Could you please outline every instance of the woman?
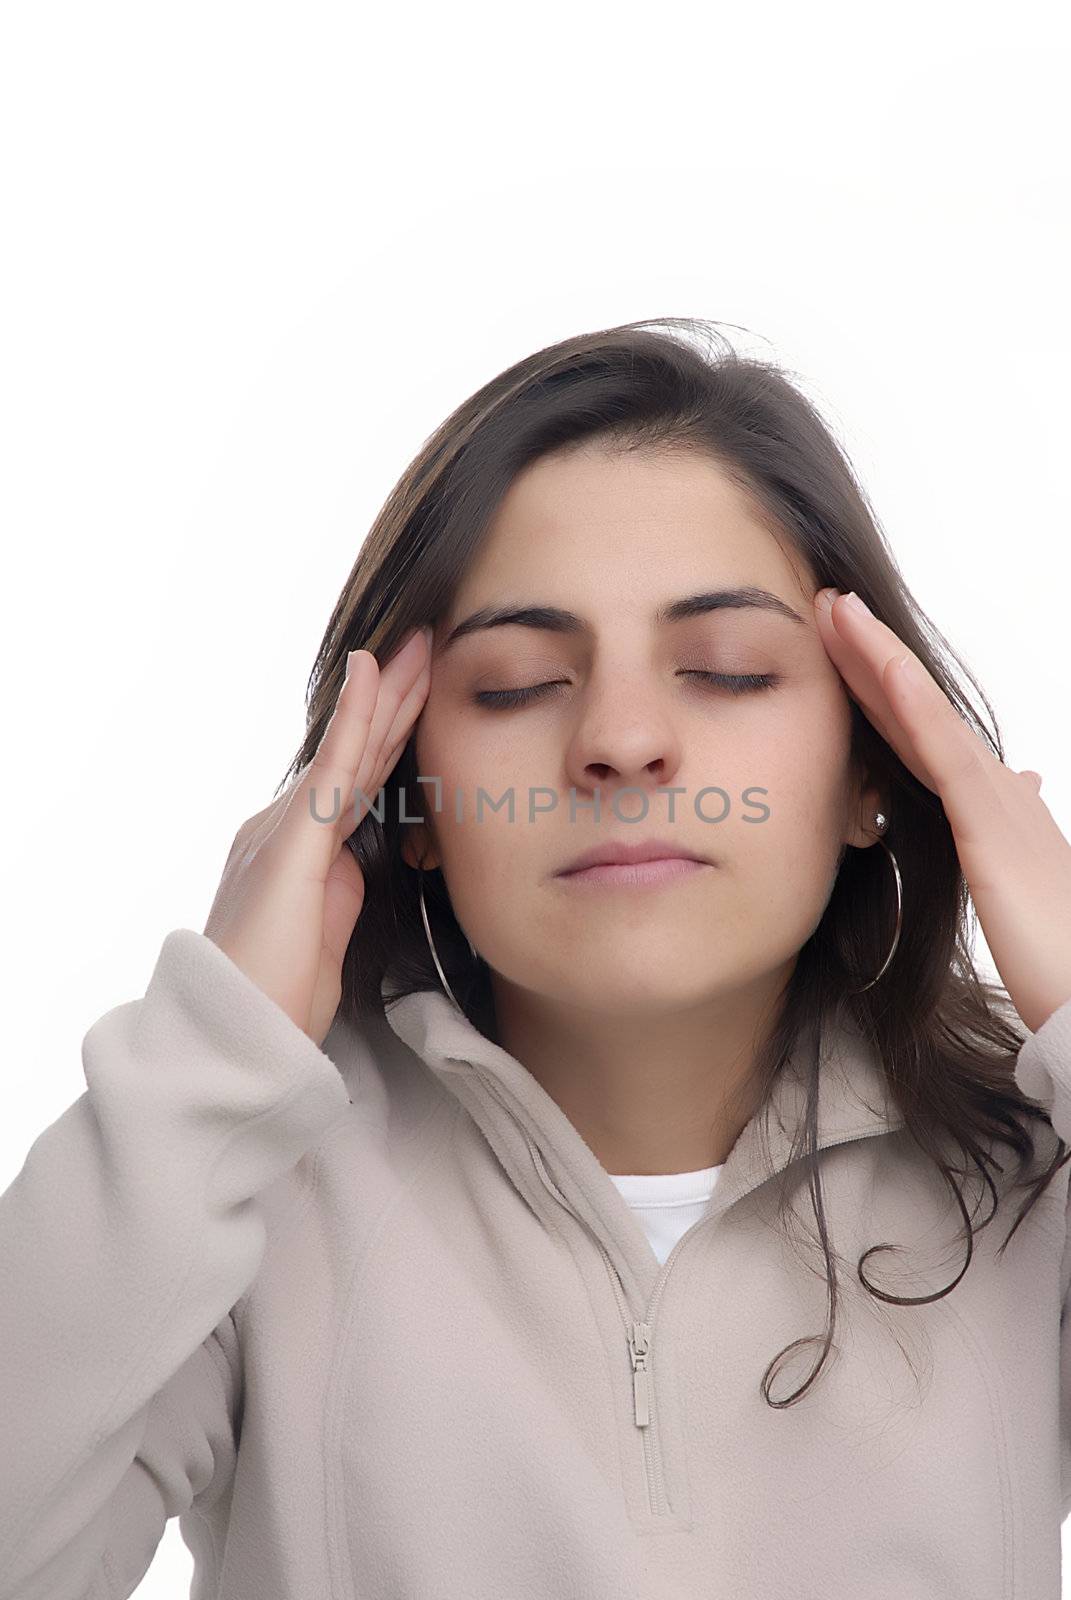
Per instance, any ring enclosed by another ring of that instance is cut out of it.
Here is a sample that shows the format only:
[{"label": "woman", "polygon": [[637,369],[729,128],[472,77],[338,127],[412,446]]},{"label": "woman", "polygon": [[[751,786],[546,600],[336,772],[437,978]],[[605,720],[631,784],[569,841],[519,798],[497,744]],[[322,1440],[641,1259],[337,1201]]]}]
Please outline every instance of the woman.
[{"label": "woman", "polygon": [[[1071,1505],[1071,1331],[1064,1337],[1071,1084],[1071,850],[1041,798],[1037,773],[1010,771],[901,578],[848,464],[802,393],[773,367],[740,357],[707,326],[671,318],[572,338],[523,360],[475,394],[426,442],[366,538],[331,618],[312,675],[307,736],[275,801],[238,829],[205,930],[168,933],[145,995],[105,1013],[82,1042],[88,1091],[35,1142],[0,1211],[5,1436],[0,1597],[130,1595],[173,1514],[196,1559],[195,1595],[225,1600],[579,1597],[1059,1595],[1060,1521]],[[983,983],[970,959],[968,889],[1004,987]]]}]

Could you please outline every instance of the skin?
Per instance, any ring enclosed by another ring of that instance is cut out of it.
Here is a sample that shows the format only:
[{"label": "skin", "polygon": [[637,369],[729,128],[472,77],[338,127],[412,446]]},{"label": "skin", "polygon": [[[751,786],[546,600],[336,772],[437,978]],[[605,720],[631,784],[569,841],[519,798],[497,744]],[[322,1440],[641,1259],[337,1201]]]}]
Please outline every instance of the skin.
[{"label": "skin", "polygon": [[[588,448],[535,462],[513,481],[474,563],[434,633],[429,690],[415,729],[417,772],[443,781],[440,810],[429,784],[407,804],[411,814],[425,803],[427,823],[409,829],[404,850],[410,863],[441,867],[459,923],[491,969],[498,1042],[527,1068],[562,1108],[608,1172],[623,1174],[683,1173],[723,1162],[754,1108],[751,1068],[798,956],[829,901],[844,846],[871,846],[882,797],[851,762],[849,686],[826,646],[815,606],[816,579],[787,541],[775,537],[748,496],[711,459],[676,450],[629,456]],[[554,874],[594,842],[660,837],[709,858],[703,869],[656,887],[567,887]],[[656,626],[655,609],[687,594],[742,585],[766,588],[799,613],[798,623],[764,610],[732,608]],[[574,636],[512,624],[444,643],[455,624],[481,606],[550,604],[580,614],[584,631]],[[475,691],[549,683],[561,687],[516,709],[495,709],[473,703]],[[684,672],[778,673],[771,688],[736,694]],[[474,811],[480,785],[495,799],[513,788],[517,812]],[[532,789],[552,791],[559,803],[528,820]]]},{"label": "skin", "polygon": [[819,594],[815,610],[823,641],[851,693],[881,735],[915,776],[939,797],[953,835],[958,859],[989,951],[1012,1004],[1027,1029],[1036,1034],[1071,997],[1071,846],[1039,794],[1042,778],[1034,769],[1015,771],[999,760],[962,717],[919,659],[886,624],[873,616],[858,596],[827,589]]},{"label": "skin", "polygon": [[[513,486],[481,558],[440,630],[431,700],[433,628],[415,628],[384,667],[364,649],[348,652],[346,677],[314,757],[281,796],[238,828],[204,932],[318,1045],[325,1039],[342,994],[342,965],[365,897],[362,871],[344,842],[360,817],[355,804],[324,819],[315,794],[374,795],[416,727],[420,767],[462,801],[411,832],[410,851],[442,866],[460,919],[492,965],[501,1042],[546,1085],[611,1172],[690,1171],[725,1158],[750,1113],[747,1065],[801,945],[818,920],[834,881],[839,841],[861,844],[878,798],[853,769],[848,744],[849,698],[942,805],[983,935],[1012,1004],[1035,1034],[1071,999],[1071,847],[1040,797],[1040,775],[1008,768],[971,729],[919,659],[853,595],[820,590],[728,480],[696,456],[610,457],[587,452],[540,463]],[[627,837],[625,820],[645,799],[655,802],[645,830],[679,828],[681,841],[712,853],[709,869],[658,888],[575,897],[554,875],[584,840]],[[810,602],[788,636],[764,612],[725,612],[655,628],[651,608],[696,587],[763,578],[771,590]],[[448,632],[467,605],[507,597],[585,607],[579,635],[511,629],[449,648]],[[582,801],[609,792],[607,822],[563,808],[518,831],[505,810],[464,829],[466,781],[523,797],[549,778]],[[557,698],[501,720],[473,703],[475,689],[500,675],[558,678]],[[714,657],[719,670],[781,673],[768,695],[740,698],[691,676]],[[726,826],[708,846],[711,813],[694,805],[714,776],[727,787]],[[741,808],[756,781],[773,803],[761,828]]]}]

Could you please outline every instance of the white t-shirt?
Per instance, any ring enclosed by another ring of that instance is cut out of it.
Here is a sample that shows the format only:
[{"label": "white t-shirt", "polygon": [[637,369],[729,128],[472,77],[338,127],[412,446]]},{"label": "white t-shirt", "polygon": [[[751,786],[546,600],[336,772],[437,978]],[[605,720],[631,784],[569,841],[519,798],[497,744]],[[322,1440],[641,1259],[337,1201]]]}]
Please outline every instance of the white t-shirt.
[{"label": "white t-shirt", "polygon": [[673,1247],[688,1229],[704,1215],[723,1164],[704,1169],[677,1174],[635,1175],[609,1175],[642,1225],[660,1263],[664,1263]]}]

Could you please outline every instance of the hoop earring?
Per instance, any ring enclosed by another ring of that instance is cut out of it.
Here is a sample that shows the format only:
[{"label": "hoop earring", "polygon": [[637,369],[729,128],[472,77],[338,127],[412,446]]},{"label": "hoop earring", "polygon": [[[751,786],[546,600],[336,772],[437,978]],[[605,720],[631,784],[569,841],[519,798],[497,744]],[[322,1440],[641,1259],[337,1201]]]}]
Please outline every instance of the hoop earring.
[{"label": "hoop earring", "polygon": [[[428,945],[436,969],[445,991],[459,1012],[465,1014],[448,981],[437,954],[432,935],[424,895],[424,872],[422,866],[419,870],[419,900],[422,919]],[[467,939],[474,963],[478,963],[479,957],[471,941]]]},{"label": "hoop earring", "polygon": [[[861,987],[847,990],[847,994],[858,994],[864,992],[878,982],[889,966],[898,945],[902,923],[902,881],[896,856],[883,839],[879,838],[877,842],[881,844],[890,858],[895,879],[897,898],[897,913],[896,926],[891,946],[884,962],[875,977]],[[880,812],[875,815],[875,826],[882,831],[887,824],[887,818]]]}]

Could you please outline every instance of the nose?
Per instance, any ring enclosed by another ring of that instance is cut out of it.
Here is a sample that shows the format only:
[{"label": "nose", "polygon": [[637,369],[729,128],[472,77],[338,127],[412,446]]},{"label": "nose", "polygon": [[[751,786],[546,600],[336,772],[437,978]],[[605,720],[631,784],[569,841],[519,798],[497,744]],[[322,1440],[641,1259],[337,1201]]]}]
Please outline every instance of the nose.
[{"label": "nose", "polygon": [[[682,737],[664,693],[640,672],[618,673],[589,678],[578,718],[565,753],[566,784],[583,794],[599,789],[605,806],[620,788],[636,788],[650,793],[676,782],[682,759]],[[639,801],[621,804],[623,815],[638,814]]]}]

